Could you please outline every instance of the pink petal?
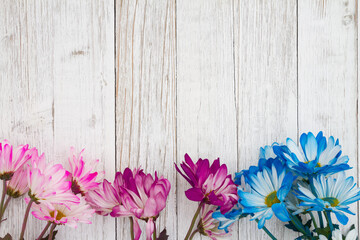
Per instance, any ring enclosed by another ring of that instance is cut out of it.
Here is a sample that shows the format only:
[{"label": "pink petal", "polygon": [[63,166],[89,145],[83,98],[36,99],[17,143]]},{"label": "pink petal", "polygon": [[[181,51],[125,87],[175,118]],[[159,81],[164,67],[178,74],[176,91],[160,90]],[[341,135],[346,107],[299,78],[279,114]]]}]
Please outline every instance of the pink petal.
[{"label": "pink petal", "polygon": [[220,167],[220,161],[219,159],[220,158],[216,159],[213,163],[210,168],[210,172],[214,174],[215,172],[216,174],[216,172]]},{"label": "pink petal", "polygon": [[146,228],[146,240],[152,240],[152,235],[154,231],[155,226],[152,218],[150,218],[147,223]]},{"label": "pink petal", "polygon": [[157,209],[157,203],[154,198],[148,198],[145,205],[144,210],[144,215],[142,216],[146,217],[150,217],[155,216],[158,214]]},{"label": "pink petal", "polygon": [[191,169],[195,169],[195,165],[189,155],[186,153],[184,157],[185,159],[185,161],[187,164]]},{"label": "pink petal", "polygon": [[155,197],[156,202],[157,206],[157,211],[158,213],[163,210],[166,206],[166,198],[162,193],[158,193]]},{"label": "pink petal", "polygon": [[190,200],[195,201],[202,201],[204,197],[204,195],[201,189],[197,188],[191,188],[186,191],[185,192],[186,197]]},{"label": "pink petal", "polygon": [[139,240],[141,235],[141,230],[138,222],[137,219],[136,220],[133,216],[132,221],[133,219],[134,234],[134,238],[135,240]]}]

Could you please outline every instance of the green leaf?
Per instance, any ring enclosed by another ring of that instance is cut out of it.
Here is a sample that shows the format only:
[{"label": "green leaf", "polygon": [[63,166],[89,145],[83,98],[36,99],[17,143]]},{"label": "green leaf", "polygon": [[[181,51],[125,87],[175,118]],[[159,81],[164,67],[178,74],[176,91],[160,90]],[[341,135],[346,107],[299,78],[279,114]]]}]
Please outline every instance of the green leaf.
[{"label": "green leaf", "polygon": [[166,230],[165,227],[163,231],[162,231],[157,239],[158,240],[167,240],[169,236],[169,235],[166,234]]},{"label": "green leaf", "polygon": [[[55,240],[55,237],[58,232],[59,231],[55,230],[53,232],[52,240]],[[47,236],[41,239],[42,240],[48,240],[49,236],[48,234]]]},{"label": "green leaf", "polygon": [[325,237],[329,238],[331,234],[331,231],[329,226],[328,226],[324,228],[317,228],[313,230],[320,235],[324,235]]},{"label": "green leaf", "polygon": [[287,225],[286,223],[285,226],[285,227],[296,232],[300,232],[296,227],[290,220]]},{"label": "green leaf", "polygon": [[[286,228],[287,226],[287,228],[292,230],[296,232],[300,232],[296,227],[290,220],[288,223],[288,224],[285,225]],[[306,228],[310,229],[311,227],[312,221],[310,220],[308,220],[304,226],[305,226],[305,230]],[[298,222],[301,222],[302,224],[303,221],[301,217],[301,215],[297,215],[293,217],[296,218],[300,221]]]},{"label": "green leaf", "polygon": [[355,229],[355,225],[353,224],[352,224],[349,230],[350,231],[354,229]]},{"label": "green leaf", "polygon": [[11,235],[8,233],[2,238],[0,236],[0,240],[12,240],[13,239]]},{"label": "green leaf", "polygon": [[308,220],[304,226],[309,228],[310,229],[311,228],[312,220],[310,220],[312,219]]}]

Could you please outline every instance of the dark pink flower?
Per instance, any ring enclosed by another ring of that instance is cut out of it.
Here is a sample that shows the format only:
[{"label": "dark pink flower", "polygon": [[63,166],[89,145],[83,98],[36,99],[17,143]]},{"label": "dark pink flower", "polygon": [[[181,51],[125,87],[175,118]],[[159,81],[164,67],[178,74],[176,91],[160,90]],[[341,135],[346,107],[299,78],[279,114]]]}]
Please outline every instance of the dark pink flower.
[{"label": "dark pink flower", "polygon": [[231,209],[238,201],[237,188],[231,178],[231,174],[227,175],[227,166],[224,164],[220,166],[220,160],[216,159],[210,167],[209,159],[199,159],[195,165],[187,153],[185,156],[185,162],[180,163],[183,173],[175,163],[176,170],[189,182],[192,187],[185,192],[186,195],[189,200],[201,202],[203,201],[208,204],[219,206],[222,213],[224,213]]},{"label": "dark pink flower", "polygon": [[169,181],[162,177],[158,177],[155,171],[155,178],[150,174],[145,174],[141,169],[135,169],[132,171],[128,168],[126,168],[123,174],[120,172],[116,173],[114,184],[115,189],[120,193],[122,204],[114,207],[110,215],[114,217],[125,216],[131,216],[134,220],[134,225],[135,239],[139,239],[141,234],[141,230],[138,223],[138,219],[144,220],[147,222],[146,231],[147,239],[150,240],[155,227],[154,222],[158,217],[160,212],[165,208],[167,199],[171,186]]}]

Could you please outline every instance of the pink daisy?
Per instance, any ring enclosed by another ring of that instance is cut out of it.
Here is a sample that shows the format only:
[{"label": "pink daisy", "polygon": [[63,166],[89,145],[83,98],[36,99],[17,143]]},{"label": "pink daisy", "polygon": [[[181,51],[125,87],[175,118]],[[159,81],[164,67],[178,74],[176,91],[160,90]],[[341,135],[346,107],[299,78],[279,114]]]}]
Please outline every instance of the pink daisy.
[{"label": "pink daisy", "polygon": [[81,193],[82,197],[90,190],[95,188],[100,184],[97,180],[98,172],[94,171],[95,168],[99,161],[100,160],[96,160],[91,162],[84,162],[82,154],[84,152],[84,148],[77,156],[73,147],[71,149],[72,157],[69,158],[69,166],[70,166],[69,170],[72,184],[71,188],[75,195],[76,194]]},{"label": "pink daisy", "polygon": [[49,208],[47,205],[41,204],[36,204],[32,206],[33,212],[32,210],[32,215],[37,218],[41,220],[47,221],[53,223],[57,225],[64,225],[76,228],[78,223],[84,223],[91,224],[90,218],[91,218],[95,211],[95,210],[90,207],[86,202],[84,198],[78,195],[81,201],[77,204],[70,203],[66,205],[61,204],[53,204],[53,208]]},{"label": "pink daisy", "polygon": [[0,179],[5,180],[10,180],[12,177],[15,171],[22,167],[31,157],[32,152],[33,148],[29,150],[29,146],[27,144],[18,146],[15,150],[13,150],[13,146],[6,140],[4,140],[4,141],[0,143]]}]

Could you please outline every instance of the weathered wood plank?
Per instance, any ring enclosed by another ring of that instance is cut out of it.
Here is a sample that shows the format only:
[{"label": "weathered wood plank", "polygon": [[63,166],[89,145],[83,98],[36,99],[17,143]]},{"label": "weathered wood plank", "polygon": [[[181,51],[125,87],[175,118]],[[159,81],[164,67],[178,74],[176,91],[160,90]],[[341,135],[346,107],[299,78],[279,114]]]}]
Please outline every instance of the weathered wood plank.
[{"label": "weathered wood plank", "polygon": [[[357,26],[355,22],[356,6],[356,1],[310,1],[299,1],[298,12],[298,85],[299,133],[311,131],[316,132],[323,130],[326,136],[332,135],[338,139],[343,148],[343,154],[348,155],[350,159],[349,164],[355,167],[347,173],[357,178],[357,159],[358,155],[357,144],[357,78]],[[357,224],[357,216],[352,216],[350,222]],[[351,207],[354,212],[358,213],[356,204]]]},{"label": "weathered wood plank", "polygon": [[[5,2],[5,7],[1,7],[0,22],[1,28],[0,32],[2,60],[0,64],[1,74],[1,108],[3,112],[1,122],[1,138],[6,137],[18,142],[28,142],[46,153],[49,161],[66,163],[69,156],[69,147],[74,146],[79,150],[83,147],[87,147],[85,155],[89,158],[98,158],[102,160],[98,170],[106,170],[109,176],[113,176],[115,161],[115,125],[114,110],[115,106],[114,49],[114,11],[113,0],[90,3],[86,1],[22,2],[15,4],[11,1]],[[95,217],[92,225],[81,225],[77,230],[59,226],[59,239],[115,239],[115,228],[114,219]],[[8,228],[19,235],[24,209],[22,200],[17,202],[23,206],[19,209],[12,208],[9,213],[14,216]],[[27,239],[35,239],[45,224],[31,217],[26,233]]]},{"label": "weathered wood plank", "polygon": [[[237,165],[236,122],[233,45],[233,18],[232,1],[177,1],[177,144],[177,154],[179,163],[184,160],[184,154],[188,153],[195,162],[199,158],[207,158],[212,161],[220,156],[221,163],[226,163],[230,172],[235,173]],[[184,191],[189,188],[189,184],[179,175],[178,180],[177,203],[178,225],[179,232],[178,239],[183,239],[190,224],[193,215],[197,207],[196,203],[188,200],[185,196]],[[237,238],[236,227],[232,240]]]},{"label": "weathered wood plank", "polygon": [[[54,6],[53,11],[60,11],[60,14],[56,15],[54,25],[54,45],[55,52],[53,60],[54,80],[54,143],[55,159],[60,160],[69,155],[69,146],[75,146],[78,151],[85,147],[85,156],[90,161],[99,158],[100,162],[99,170],[105,170],[107,179],[114,177],[115,157],[115,108],[114,35],[114,1],[110,0],[89,2],[84,0],[82,1],[60,1]],[[64,231],[60,232],[59,239],[115,239],[115,220],[109,217],[95,216],[92,225],[80,225],[78,229]]]},{"label": "weathered wood plank", "polygon": [[[296,1],[257,1],[235,1],[234,13],[235,59],[236,97],[238,128],[238,169],[245,169],[252,165],[256,165],[258,161],[259,147],[270,144],[274,141],[285,142],[287,136],[296,139],[297,135],[297,100],[296,43]],[[240,221],[239,236],[243,239],[269,239],[263,231],[258,231],[256,223],[247,218]],[[279,239],[292,239],[296,236],[286,230],[282,223],[274,217],[266,223],[267,228]]]},{"label": "weathered wood plank", "polygon": [[[50,61],[53,51],[52,36],[43,34],[39,31],[51,28],[51,21],[44,21],[51,19],[49,10],[52,7],[44,3],[43,8],[45,11],[41,15],[39,5],[29,5],[24,2],[3,1],[0,10],[0,51],[1,55],[0,66],[0,108],[1,112],[0,117],[0,136],[1,140],[8,139],[15,145],[29,143],[32,147],[36,146],[42,151],[47,151],[50,158],[54,157],[53,150],[53,118],[52,114],[53,106],[53,74]],[[6,232],[10,232],[18,238],[20,234],[22,221],[25,211],[25,203],[22,197],[11,202],[5,216],[10,219],[3,223],[1,227],[0,235],[4,236]],[[26,235],[33,237],[41,231],[43,221],[36,221],[30,216],[29,227]]]},{"label": "weathered wood plank", "polygon": [[[167,208],[161,214],[157,224],[158,232],[166,226],[171,239],[176,239],[177,233],[176,196],[176,177],[173,163],[176,159],[176,118],[175,47],[175,1],[132,1],[117,1],[116,10],[116,64],[117,68],[116,83],[116,131],[117,169],[122,171],[127,167],[135,168],[141,166],[147,172],[152,173],[156,170],[158,174],[166,176],[173,185],[167,202]],[[129,230],[129,221],[127,218],[118,220],[117,233],[117,239],[130,239]],[[142,225],[143,235],[141,239],[145,239],[145,224]]]}]

